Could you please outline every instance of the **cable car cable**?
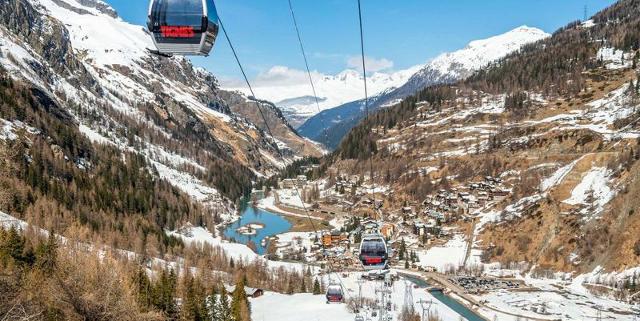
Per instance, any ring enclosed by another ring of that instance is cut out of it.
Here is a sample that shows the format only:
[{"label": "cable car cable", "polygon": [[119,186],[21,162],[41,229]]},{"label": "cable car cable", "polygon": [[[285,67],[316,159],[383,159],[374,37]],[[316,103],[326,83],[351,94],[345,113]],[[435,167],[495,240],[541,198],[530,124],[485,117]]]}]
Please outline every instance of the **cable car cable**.
[{"label": "cable car cable", "polygon": [[325,120],[319,105],[319,99],[317,95],[315,86],[312,77],[306,53],[297,21],[292,4],[292,0],[288,0],[289,7],[293,22],[296,32],[302,55],[304,59],[305,65],[309,80],[312,90],[319,116],[320,116],[322,126],[324,129],[325,142],[325,146],[329,145],[328,129],[325,125]]},{"label": "cable car cable", "polygon": [[[269,125],[268,124],[259,102],[255,94],[246,74],[228,33],[225,28],[221,18],[219,18],[220,26],[231,49],[235,59],[242,73],[244,79],[256,103],[256,105],[265,124],[267,131],[272,138],[275,138],[272,133]],[[313,221],[297,187],[294,185],[294,189],[303,206],[304,211],[308,219],[311,224],[313,229],[316,236],[318,235],[318,231],[314,222]],[[336,275],[341,286],[346,291],[343,291],[346,297],[350,296],[349,295],[340,276],[334,271],[332,271],[328,274],[332,273]],[[284,156],[276,142],[275,148],[278,154],[283,163],[286,164]],[[324,244],[325,243],[321,242],[323,247],[324,249]]]},{"label": "cable car cable", "polygon": [[367,149],[369,149],[369,155],[371,187],[371,195],[373,203],[374,213],[376,212],[375,191],[375,187],[373,165],[373,151],[370,144],[373,139],[372,134],[372,126],[369,121],[370,116],[368,100],[369,100],[368,93],[366,61],[364,42],[364,33],[363,26],[362,11],[361,0],[357,0],[358,6],[358,12],[360,35],[361,54],[363,73],[364,88],[365,120],[365,124],[367,124],[369,128],[367,134],[369,138]]},{"label": "cable car cable", "polygon": [[[275,139],[263,111],[262,110],[261,105],[256,96],[246,74],[235,49],[232,43],[229,35],[225,28],[221,18],[219,18],[220,25],[222,29],[226,39],[231,49],[237,63],[242,73],[244,80],[247,85],[259,111],[264,123],[268,133],[273,139]],[[311,218],[308,210],[305,204],[297,187],[294,184],[294,189],[297,195],[300,200],[303,207],[305,213],[317,237],[318,233],[315,224]],[[275,148],[278,154],[284,165],[286,165],[286,161],[283,154],[280,149],[276,141]]]},{"label": "cable car cable", "polygon": [[[325,140],[325,144],[329,144],[328,133],[328,128],[325,127],[325,120],[319,105],[319,101],[311,73],[305,49],[303,43],[300,30],[297,21],[291,0],[288,0],[288,3],[293,23],[296,33],[301,52],[304,60],[307,73],[308,77],[312,90],[316,105],[324,130]],[[342,288],[346,290],[342,281],[339,275],[334,271],[330,272],[336,274]],[[322,243],[323,251],[326,250],[324,242],[320,242]],[[316,235],[319,234],[315,230]]]}]

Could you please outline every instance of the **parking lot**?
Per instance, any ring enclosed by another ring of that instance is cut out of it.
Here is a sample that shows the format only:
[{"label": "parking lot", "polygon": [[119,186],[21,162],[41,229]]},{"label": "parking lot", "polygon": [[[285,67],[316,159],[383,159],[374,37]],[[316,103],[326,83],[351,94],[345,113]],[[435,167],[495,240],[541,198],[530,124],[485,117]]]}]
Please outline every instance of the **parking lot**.
[{"label": "parking lot", "polygon": [[522,284],[516,281],[505,280],[485,278],[472,277],[464,276],[458,277],[450,277],[449,281],[461,287],[468,293],[472,294],[485,293],[490,291],[501,290],[509,290],[520,289],[522,286]]}]

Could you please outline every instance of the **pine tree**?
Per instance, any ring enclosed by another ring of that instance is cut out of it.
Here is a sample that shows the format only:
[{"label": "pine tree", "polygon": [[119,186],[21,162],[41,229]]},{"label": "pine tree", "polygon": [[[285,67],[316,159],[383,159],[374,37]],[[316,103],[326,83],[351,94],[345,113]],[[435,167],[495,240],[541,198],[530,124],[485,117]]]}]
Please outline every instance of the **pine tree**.
[{"label": "pine tree", "polygon": [[163,270],[159,278],[154,287],[153,294],[153,304],[158,310],[162,311],[168,320],[174,320],[177,318],[178,310],[175,301],[175,296],[177,277],[173,270],[168,271]]},{"label": "pine tree", "polygon": [[147,312],[153,303],[153,299],[152,288],[151,283],[145,271],[144,271],[140,265],[134,274],[133,281],[135,288],[137,302],[139,306],[143,312]]},{"label": "pine tree", "polygon": [[4,256],[7,260],[12,259],[16,261],[22,261],[22,255],[24,251],[25,245],[25,239],[20,235],[13,225],[10,230],[6,234],[4,243],[0,249],[0,258]]},{"label": "pine tree", "polygon": [[321,293],[321,289],[320,284],[317,278],[314,280],[313,289],[313,295],[320,295]]},{"label": "pine tree", "polygon": [[208,315],[207,309],[205,304],[206,302],[203,288],[200,281],[198,279],[194,279],[189,272],[186,272],[183,281],[183,287],[184,291],[183,296],[183,301],[181,309],[181,316],[183,320],[194,321],[205,321]]},{"label": "pine tree", "polygon": [[409,262],[407,259],[405,262],[405,269],[409,269],[410,267]]},{"label": "pine tree", "polygon": [[[208,320],[211,321],[222,321],[221,318],[221,308],[219,303],[217,290],[215,286],[214,286],[211,291],[209,296],[207,299],[207,310]],[[224,295],[224,290],[223,288],[223,294],[221,295]]]},{"label": "pine tree", "polygon": [[225,285],[221,285],[220,287],[221,291],[219,307],[219,320],[217,321],[234,321],[230,305],[229,304],[228,295],[224,286]]},{"label": "pine tree", "polygon": [[293,276],[289,278],[289,281],[287,289],[287,294],[291,295],[295,293],[296,282]]},{"label": "pine tree", "polygon": [[237,284],[232,296],[231,309],[231,315],[234,321],[250,321],[250,308],[249,304],[245,290],[245,282],[241,279]]},{"label": "pine tree", "polygon": [[305,281],[305,277],[303,275],[301,279],[301,284],[300,289],[301,293],[307,293],[307,289]]},{"label": "pine tree", "polygon": [[48,274],[50,274],[54,271],[56,263],[57,257],[57,251],[58,247],[54,231],[50,231],[48,238],[46,242],[40,243],[36,251],[36,262],[39,269]]},{"label": "pine tree", "polygon": [[406,244],[404,239],[403,238],[400,247],[399,255],[398,259],[400,260],[404,260],[406,252]]}]

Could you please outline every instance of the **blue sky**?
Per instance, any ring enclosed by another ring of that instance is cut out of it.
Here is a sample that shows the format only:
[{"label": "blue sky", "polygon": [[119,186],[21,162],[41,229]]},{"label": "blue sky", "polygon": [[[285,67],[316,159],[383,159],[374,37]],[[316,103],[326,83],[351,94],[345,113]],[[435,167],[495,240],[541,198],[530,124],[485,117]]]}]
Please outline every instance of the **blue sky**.
[{"label": "blue sky", "polygon": [[[582,19],[585,3],[591,15],[616,1],[609,0],[393,0],[362,0],[365,31],[365,52],[382,71],[393,71],[424,63],[441,53],[462,48],[471,40],[485,38],[505,32],[522,25],[540,28],[550,33],[573,20]],[[216,6],[251,78],[267,71],[274,66],[285,66],[295,69],[303,69],[304,65],[298,46],[289,11],[287,0],[216,0]],[[312,69],[327,74],[335,74],[349,67],[349,60],[360,53],[356,0],[292,0],[300,26]],[[193,59],[194,63],[210,70],[221,79],[238,79],[240,74],[225,40],[221,35],[210,57]],[[105,0],[117,10],[122,18],[132,23],[145,24],[148,2],[144,0]]]}]

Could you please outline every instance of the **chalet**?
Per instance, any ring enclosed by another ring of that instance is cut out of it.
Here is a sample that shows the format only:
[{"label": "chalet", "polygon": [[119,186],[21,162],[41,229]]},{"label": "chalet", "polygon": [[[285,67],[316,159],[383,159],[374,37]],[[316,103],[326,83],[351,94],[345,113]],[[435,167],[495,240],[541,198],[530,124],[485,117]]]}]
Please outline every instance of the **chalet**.
[{"label": "chalet", "polygon": [[282,189],[291,189],[295,188],[297,181],[298,180],[290,179],[283,179],[280,184]]},{"label": "chalet", "polygon": [[302,188],[302,187],[306,186],[307,182],[307,178],[306,175],[298,175],[296,180],[296,184],[298,188]]},{"label": "chalet", "polygon": [[411,214],[413,213],[413,209],[410,207],[403,207],[402,210],[402,214]]},{"label": "chalet", "polygon": [[414,230],[414,234],[421,236],[425,235],[427,232],[427,228],[425,223],[421,221],[417,220],[415,220],[413,226]]},{"label": "chalet", "polygon": [[[260,297],[264,294],[264,290],[256,288],[246,287],[245,285],[245,292],[247,296],[248,297],[252,298],[256,298]],[[235,292],[236,286],[234,285],[226,285],[225,283],[224,288],[225,286],[225,291],[230,295],[231,295]]]},{"label": "chalet", "polygon": [[502,200],[510,195],[510,191],[509,190],[501,189],[497,189],[493,191],[492,190],[491,194],[493,198],[499,201],[500,200]]},{"label": "chalet", "polygon": [[389,223],[384,223],[380,230],[380,231],[383,237],[388,238],[390,238],[393,234],[395,231],[395,227],[394,225]]},{"label": "chalet", "polygon": [[322,239],[322,244],[326,247],[331,247],[340,245],[345,243],[348,242],[348,237],[346,233],[342,233],[339,231],[332,231],[331,233],[327,233],[323,234]]}]

